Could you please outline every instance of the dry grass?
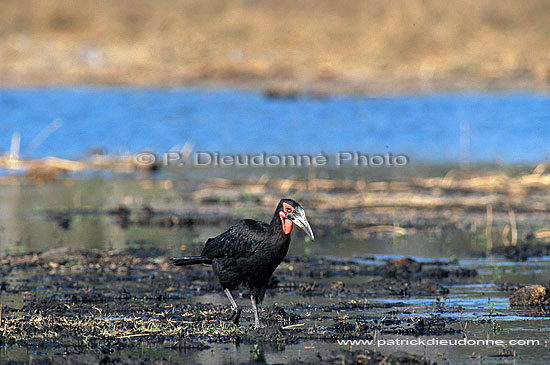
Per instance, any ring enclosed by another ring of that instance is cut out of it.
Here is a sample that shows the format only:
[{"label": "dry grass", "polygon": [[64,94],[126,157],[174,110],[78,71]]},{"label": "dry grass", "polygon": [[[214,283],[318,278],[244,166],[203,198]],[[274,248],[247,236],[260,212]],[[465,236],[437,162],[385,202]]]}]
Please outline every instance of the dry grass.
[{"label": "dry grass", "polygon": [[510,175],[501,170],[489,170],[485,172],[451,170],[443,177],[414,177],[409,179],[372,181],[311,178],[307,180],[277,179],[264,179],[259,181],[239,182],[223,179],[212,179],[203,183],[200,189],[193,193],[193,199],[199,200],[218,196],[220,201],[241,199],[243,193],[263,199],[266,206],[276,204],[278,197],[286,194],[305,195],[315,198],[317,209],[347,209],[363,207],[396,207],[443,208],[457,207],[484,210],[488,204],[498,205],[502,208],[515,207],[525,211],[546,211],[550,200],[540,198],[550,193],[550,174],[545,170],[541,170],[542,163],[531,173],[526,173]]},{"label": "dry grass", "polygon": [[[332,229],[346,229],[361,237],[385,232],[398,236],[414,233],[419,231],[438,232],[449,228],[476,231],[484,227],[486,236],[491,238],[493,233],[500,233],[504,245],[516,245],[524,234],[533,232],[533,223],[547,227],[547,213],[550,208],[550,176],[541,163],[531,174],[527,172],[510,174],[498,169],[483,172],[451,170],[445,176],[436,178],[416,177],[405,179],[389,179],[377,181],[353,180],[333,180],[313,178],[306,180],[276,179],[263,179],[259,181],[236,182],[220,179],[205,181],[191,198],[201,204],[204,199],[236,204],[246,199],[259,201],[262,207],[273,207],[282,196],[296,197],[307,209],[312,221],[323,222]],[[548,233],[545,228],[534,233],[542,240]]]},{"label": "dry grass", "polygon": [[[12,344],[32,340],[48,343],[54,343],[67,336],[78,338],[77,346],[86,346],[93,340],[129,340],[134,339],[156,341],[160,338],[182,339],[182,338],[202,336],[207,334],[211,336],[231,335],[240,333],[244,330],[220,320],[213,320],[197,322],[174,320],[167,317],[159,318],[126,317],[114,320],[106,316],[95,317],[87,315],[82,316],[66,315],[50,315],[38,313],[25,316],[11,316],[4,319],[0,326],[0,332],[2,336],[2,342]],[[178,345],[174,342],[168,345],[168,347]]]},{"label": "dry grass", "polygon": [[550,5],[546,0],[509,1],[459,1],[415,0],[404,2],[378,0],[362,1],[358,0],[250,1],[193,0],[177,1],[126,0],[122,1],[68,0],[3,0],[0,8],[0,84],[95,83],[174,84],[200,80],[290,80],[300,85],[336,80],[353,80],[360,90],[360,81],[371,80],[416,80],[421,82],[443,79],[482,80],[504,78],[508,79],[523,78],[546,83],[550,77]]}]

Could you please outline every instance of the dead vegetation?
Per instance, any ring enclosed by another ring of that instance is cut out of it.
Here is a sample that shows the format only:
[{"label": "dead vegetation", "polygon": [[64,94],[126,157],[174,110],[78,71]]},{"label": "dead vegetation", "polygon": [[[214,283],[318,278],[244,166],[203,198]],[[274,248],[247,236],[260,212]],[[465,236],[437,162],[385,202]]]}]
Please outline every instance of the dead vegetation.
[{"label": "dead vegetation", "polygon": [[[461,170],[452,170],[442,177],[416,177],[396,179],[385,179],[381,181],[324,179],[312,178],[306,180],[272,179],[265,178],[249,182],[214,179],[202,183],[192,195],[193,199],[204,204],[216,202],[227,205],[238,204],[243,201],[256,202],[261,206],[272,206],[282,195],[296,196],[317,215],[324,217],[323,222],[334,228],[348,229],[358,236],[387,232],[402,235],[420,231],[443,230],[450,228],[468,229],[474,232],[479,228],[486,228],[486,235],[490,236],[498,225],[504,244],[515,245],[519,240],[518,225],[527,222],[546,222],[545,214],[550,208],[550,175],[539,165],[530,173],[510,174],[503,171],[470,172]],[[546,229],[532,233],[539,239],[543,239],[549,235]]]},{"label": "dead vegetation", "polygon": [[267,89],[270,95],[293,96],[300,92],[328,93],[341,92],[390,92],[398,90],[429,90],[433,88],[474,88],[480,84],[493,88],[510,86],[546,88],[550,75],[550,61],[547,55],[550,36],[548,4],[545,0],[515,1],[454,1],[448,2],[417,0],[397,3],[379,0],[334,2],[329,0],[295,2],[291,1],[226,1],[220,0],[150,1],[146,0],[126,1],[87,0],[67,1],[5,0],[0,7],[0,84],[65,84],[69,83],[170,85],[188,83],[230,83],[251,84]]},{"label": "dead vegetation", "polygon": [[525,286],[519,289],[513,293],[509,300],[511,306],[548,306],[550,303],[550,296],[548,292],[548,287],[541,285],[528,285],[530,286]]},{"label": "dead vegetation", "polygon": [[[364,237],[381,234],[401,236],[418,232],[438,232],[457,229],[485,235],[489,251],[494,246],[492,242],[501,240],[505,245],[515,245],[528,236],[543,241],[550,239],[547,214],[550,209],[550,175],[544,162],[532,170],[501,168],[478,170],[453,169],[438,177],[427,177],[416,174],[375,178],[366,174],[358,178],[318,178],[322,171],[312,171],[307,178],[274,178],[267,172],[259,178],[228,179],[224,178],[208,178],[186,183],[177,179],[154,179],[154,170],[137,169],[133,156],[119,158],[99,156],[87,161],[70,161],[51,158],[37,161],[14,161],[5,157],[0,163],[4,167],[26,171],[22,180],[12,177],[0,178],[0,183],[9,184],[31,183],[38,184],[61,182],[65,184],[75,183],[65,173],[94,170],[103,170],[137,174],[139,187],[144,190],[157,189],[171,192],[182,198],[176,209],[165,209],[161,203],[138,207],[126,206],[124,202],[101,210],[76,209],[63,211],[47,210],[44,215],[65,229],[69,229],[73,217],[84,214],[105,214],[113,217],[120,226],[125,228],[132,224],[144,226],[149,225],[168,228],[187,227],[195,225],[225,225],[242,218],[241,214],[265,216],[282,196],[293,197],[302,202],[317,222],[316,229],[321,236],[333,232]],[[37,173],[54,169],[56,174]]]},{"label": "dead vegetation", "polygon": [[26,179],[32,182],[54,182],[64,178],[67,172],[79,172],[99,170],[112,171],[119,173],[131,173],[137,171],[141,172],[154,170],[157,167],[153,164],[149,165],[137,164],[135,156],[130,155],[124,156],[114,156],[94,155],[90,159],[83,161],[63,159],[55,157],[48,157],[37,160],[29,160],[8,155],[0,155],[0,169],[10,170],[17,172],[23,172]]},{"label": "dead vegetation", "polygon": [[[223,343],[284,346],[312,340],[331,343],[336,339],[373,338],[375,332],[382,334],[436,335],[461,333],[458,320],[435,315],[425,318],[411,314],[408,305],[396,303],[369,304],[366,296],[387,294],[399,298],[421,295],[436,295],[448,293],[438,282],[448,282],[476,275],[474,271],[467,272],[450,264],[440,262],[420,263],[410,259],[373,264],[320,258],[308,259],[289,257],[276,273],[279,280],[274,280],[269,291],[284,301],[285,294],[319,298],[315,304],[291,303],[266,305],[263,309],[265,328],[253,328],[252,312],[248,307],[243,314],[243,326],[236,326],[226,320],[231,312],[229,306],[210,304],[207,299],[218,288],[211,271],[199,266],[176,271],[168,262],[166,252],[158,252],[152,249],[103,252],[63,248],[25,254],[0,256],[0,270],[3,280],[0,290],[3,294],[20,297],[21,301],[0,306],[0,346],[23,346],[37,348],[54,347],[68,356],[90,351],[102,353],[147,345],[180,351],[201,351]],[[381,310],[382,318],[365,316],[364,310]],[[335,280],[351,276],[365,278],[355,283]],[[197,295],[204,297],[200,301],[188,300]]]}]

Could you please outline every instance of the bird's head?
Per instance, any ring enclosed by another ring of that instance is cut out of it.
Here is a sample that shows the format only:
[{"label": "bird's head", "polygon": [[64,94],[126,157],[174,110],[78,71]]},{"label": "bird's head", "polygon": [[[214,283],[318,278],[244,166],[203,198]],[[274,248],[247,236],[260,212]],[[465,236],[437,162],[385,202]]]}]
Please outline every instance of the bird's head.
[{"label": "bird's head", "polygon": [[314,236],[311,228],[306,217],[304,210],[299,203],[291,199],[282,199],[279,203],[277,207],[276,213],[281,220],[282,224],[282,228],[285,234],[290,234],[292,230],[294,223],[300,228],[305,231],[308,236],[314,241]]}]

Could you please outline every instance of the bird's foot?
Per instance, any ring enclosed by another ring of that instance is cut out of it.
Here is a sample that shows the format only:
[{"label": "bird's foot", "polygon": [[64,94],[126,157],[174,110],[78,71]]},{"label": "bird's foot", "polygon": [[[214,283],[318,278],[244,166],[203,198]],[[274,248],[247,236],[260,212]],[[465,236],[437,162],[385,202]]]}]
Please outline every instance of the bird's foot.
[{"label": "bird's foot", "polygon": [[235,309],[237,310],[233,310],[231,314],[228,318],[227,320],[231,321],[236,325],[240,324],[239,323],[240,318],[241,314],[241,310],[239,309]]}]

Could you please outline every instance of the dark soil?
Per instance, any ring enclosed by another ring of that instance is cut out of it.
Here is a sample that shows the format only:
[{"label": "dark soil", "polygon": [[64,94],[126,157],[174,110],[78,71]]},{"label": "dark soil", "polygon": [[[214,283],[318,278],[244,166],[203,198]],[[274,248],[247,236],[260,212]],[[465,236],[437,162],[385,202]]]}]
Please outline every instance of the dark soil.
[{"label": "dark soil", "polygon": [[497,255],[502,255],[508,259],[518,261],[524,261],[531,257],[535,257],[550,256],[550,244],[546,243],[535,242],[530,240],[526,240],[528,241],[522,242],[515,246],[500,246],[494,247],[490,252]]},{"label": "dark soil", "polygon": [[[313,340],[333,343],[338,339],[370,339],[376,334],[437,335],[461,333],[460,320],[441,317],[437,314],[444,311],[444,306],[426,309],[434,314],[430,317],[421,317],[407,311],[405,306],[369,303],[368,298],[383,296],[406,297],[419,295],[438,296],[448,293],[447,286],[468,277],[477,275],[475,271],[463,269],[439,262],[421,263],[408,259],[366,264],[364,260],[306,259],[289,256],[276,271],[267,295],[285,301],[285,293],[305,298],[317,297],[319,305],[287,302],[283,305],[266,305],[261,314],[264,327],[253,329],[251,312],[246,308],[242,317],[242,326],[238,327],[224,320],[230,315],[230,306],[207,303],[190,304],[184,299],[193,296],[216,293],[220,295],[220,287],[210,268],[203,266],[177,268],[170,266],[168,253],[158,249],[131,249],[122,251],[100,252],[64,248],[32,253],[0,257],[0,288],[2,293],[24,297],[21,308],[3,307],[0,331],[4,333],[0,340],[0,346],[18,345],[54,350],[53,354],[35,359],[34,363],[57,362],[68,359],[73,363],[98,362],[143,363],[153,359],[123,356],[115,352],[123,349],[138,348],[144,344],[180,351],[202,351],[218,344],[256,344],[282,346]],[[311,363],[319,361],[331,363],[377,363],[381,361],[411,364],[426,362],[411,355],[393,354],[389,357],[369,350],[351,352],[342,350],[335,352],[321,352]],[[171,363],[167,359],[158,358],[154,362]],[[371,315],[372,310],[382,311],[383,315]]]},{"label": "dark soil", "polygon": [[398,352],[388,355],[383,355],[377,352],[368,350],[359,351],[337,350],[338,351],[333,351],[325,355],[319,355],[317,361],[312,361],[311,364],[322,362],[322,363],[333,364],[381,364],[428,364],[428,362],[418,357],[402,352]]}]

